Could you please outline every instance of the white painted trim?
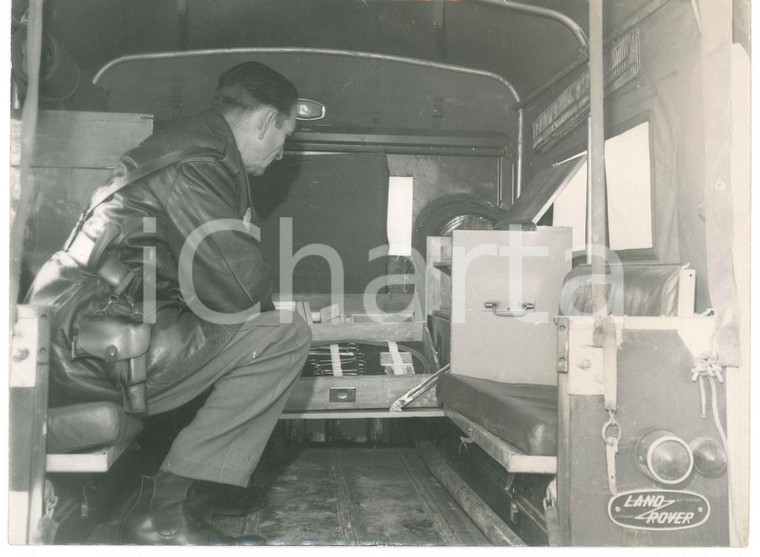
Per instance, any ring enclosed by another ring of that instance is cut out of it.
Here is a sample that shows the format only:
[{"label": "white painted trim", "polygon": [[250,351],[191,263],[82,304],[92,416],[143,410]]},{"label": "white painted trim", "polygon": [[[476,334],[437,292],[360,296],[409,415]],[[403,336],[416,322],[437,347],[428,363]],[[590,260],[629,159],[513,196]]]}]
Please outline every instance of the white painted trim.
[{"label": "white painted trim", "polygon": [[11,340],[11,350],[9,388],[35,388],[37,380],[37,358],[39,349],[38,316],[26,317],[20,315],[14,329],[15,333]]},{"label": "white painted trim", "polygon": [[690,316],[694,315],[696,290],[696,275],[694,269],[682,269],[679,277],[678,290],[678,301],[677,316]]},{"label": "white painted trim", "polygon": [[9,543],[12,545],[25,545],[28,543],[27,534],[27,530],[29,514],[29,491],[9,491],[8,498],[8,507],[10,511],[8,514],[9,530]]},{"label": "white painted trim", "polygon": [[95,451],[86,453],[64,454],[47,454],[46,467],[47,472],[70,473],[76,473],[89,472],[98,473],[107,472],[113,464],[127,448],[130,443],[119,444]]}]

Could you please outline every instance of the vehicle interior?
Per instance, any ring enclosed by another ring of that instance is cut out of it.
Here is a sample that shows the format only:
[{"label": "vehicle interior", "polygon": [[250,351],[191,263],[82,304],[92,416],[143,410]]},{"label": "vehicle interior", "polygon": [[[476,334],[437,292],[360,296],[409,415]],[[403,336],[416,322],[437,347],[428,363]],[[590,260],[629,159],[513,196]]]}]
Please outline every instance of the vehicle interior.
[{"label": "vehicle interior", "polygon": [[208,521],[229,534],[258,533],[272,545],[552,546],[739,546],[747,544],[749,501],[749,0],[258,0],[250,3],[231,0],[14,0],[11,9],[11,299],[13,324],[10,379],[10,537],[13,544],[115,544],[120,521],[145,475],[155,473],[178,432],[191,421],[205,397],[150,419],[126,413],[114,402],[50,406],[46,351],[50,309],[23,303],[37,270],[62,244],[95,189],[105,183],[122,154],[172,122],[208,110],[220,73],[246,60],[260,61],[286,76],[298,88],[298,125],[280,160],[250,182],[264,257],[278,271],[275,307],[296,311],[311,325],[313,340],[310,356],[252,480],[267,490],[269,505],[242,520],[208,515]]}]

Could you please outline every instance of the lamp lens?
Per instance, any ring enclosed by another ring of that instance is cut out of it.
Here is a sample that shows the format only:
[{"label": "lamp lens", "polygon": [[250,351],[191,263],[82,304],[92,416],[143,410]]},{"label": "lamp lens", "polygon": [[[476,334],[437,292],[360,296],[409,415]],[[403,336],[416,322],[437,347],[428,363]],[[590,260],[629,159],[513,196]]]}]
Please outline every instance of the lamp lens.
[{"label": "lamp lens", "polygon": [[651,464],[655,475],[668,481],[680,481],[689,469],[691,462],[688,446],[673,440],[667,440],[657,445],[653,451],[651,457]]},{"label": "lamp lens", "polygon": [[704,438],[693,445],[694,461],[694,465],[698,473],[709,478],[717,478],[724,474],[727,468],[727,456],[722,446],[716,439]]},{"label": "lamp lens", "polygon": [[325,115],[325,106],[315,101],[307,99],[298,99],[296,105],[296,120],[315,120],[323,118]]},{"label": "lamp lens", "polygon": [[641,437],[637,443],[635,451],[637,460],[641,471],[656,483],[667,485],[678,484],[685,481],[690,476],[694,466],[694,458],[691,447],[675,434],[666,430],[651,430]]}]

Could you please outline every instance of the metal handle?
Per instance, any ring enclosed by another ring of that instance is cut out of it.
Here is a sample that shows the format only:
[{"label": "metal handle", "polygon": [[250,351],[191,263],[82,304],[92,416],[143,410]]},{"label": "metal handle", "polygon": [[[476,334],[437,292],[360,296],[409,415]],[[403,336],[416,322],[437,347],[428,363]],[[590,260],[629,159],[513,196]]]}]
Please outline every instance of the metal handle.
[{"label": "metal handle", "polygon": [[329,388],[329,402],[355,402],[356,398],[356,387],[346,387],[342,388]]},{"label": "metal handle", "polygon": [[524,317],[528,311],[535,311],[535,302],[526,302],[521,305],[521,310],[513,310],[509,308],[503,311],[498,311],[499,302],[485,302],[484,306],[485,310],[491,310],[496,316],[503,317]]}]

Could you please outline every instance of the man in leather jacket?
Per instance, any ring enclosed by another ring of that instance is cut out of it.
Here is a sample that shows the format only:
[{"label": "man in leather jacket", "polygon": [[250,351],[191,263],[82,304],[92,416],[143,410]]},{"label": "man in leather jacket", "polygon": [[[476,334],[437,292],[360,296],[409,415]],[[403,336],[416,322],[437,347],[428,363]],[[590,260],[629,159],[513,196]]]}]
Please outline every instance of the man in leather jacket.
[{"label": "man in leather jacket", "polygon": [[[310,328],[298,315],[273,309],[270,269],[262,259],[255,233],[257,218],[251,201],[247,174],[261,175],[272,161],[281,158],[286,137],[295,130],[296,89],[284,77],[260,63],[248,62],[235,66],[220,77],[213,110],[166,128],[124,155],[110,183],[99,189],[64,250],[55,254],[41,269],[28,296],[29,303],[53,306],[51,338],[51,405],[90,401],[116,401],[132,412],[140,397],[127,398],[125,389],[132,387],[114,379],[103,359],[72,354],[72,345],[83,321],[94,316],[130,322],[152,323],[143,391],[147,415],[173,410],[214,386],[212,392],[192,422],[179,433],[155,478],[144,478],[140,496],[122,523],[121,536],[125,543],[191,544],[256,542],[252,539],[230,540],[194,515],[188,502],[203,485],[227,484],[232,511],[243,514],[260,504],[245,488],[305,361],[311,342]],[[155,281],[146,270],[155,270]]]}]

